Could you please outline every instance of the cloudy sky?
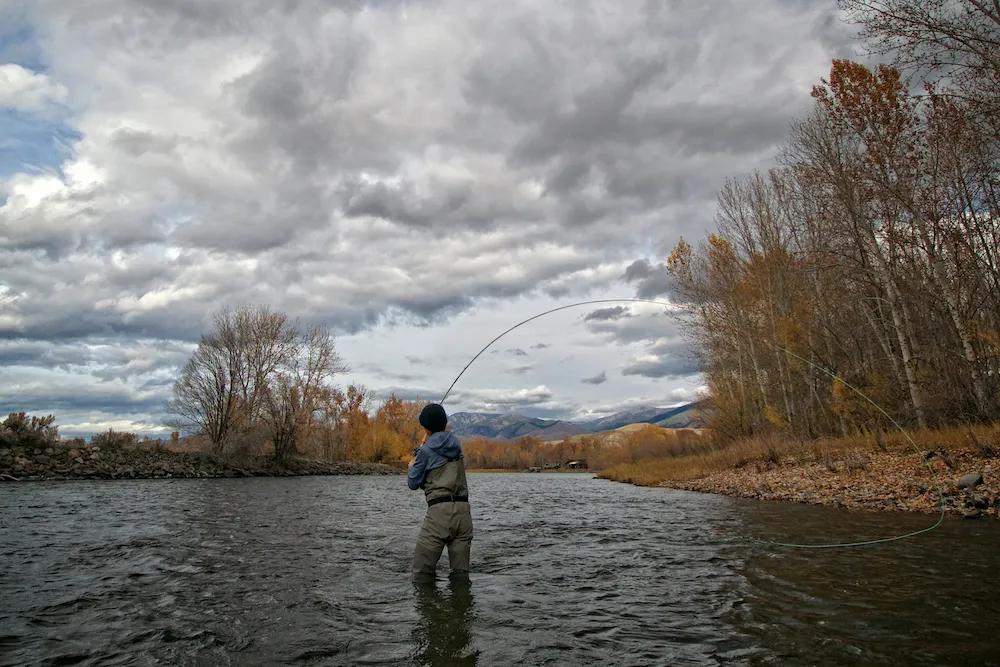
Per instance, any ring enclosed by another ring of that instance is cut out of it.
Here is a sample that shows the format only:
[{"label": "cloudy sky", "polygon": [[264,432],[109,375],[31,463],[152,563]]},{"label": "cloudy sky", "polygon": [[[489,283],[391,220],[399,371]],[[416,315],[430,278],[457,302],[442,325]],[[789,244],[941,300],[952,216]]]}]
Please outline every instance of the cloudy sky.
[{"label": "cloudy sky", "polygon": [[[850,29],[839,21],[834,0],[537,2],[233,0],[0,0],[0,411],[55,412],[65,434],[115,427],[154,432],[161,427],[172,381],[216,310],[226,304],[267,304],[303,321],[329,324],[352,371],[339,380],[415,398],[437,398],[479,347],[505,328],[538,312],[581,299],[668,298],[662,261],[679,237],[700,238],[712,225],[715,195],[724,179],[772,164],[790,121],[809,107],[809,86],[828,71],[831,58],[854,55]],[[641,403],[672,404],[694,397],[702,380],[667,307],[609,305],[563,311],[515,331],[468,371],[449,400],[450,407],[570,418]]]}]

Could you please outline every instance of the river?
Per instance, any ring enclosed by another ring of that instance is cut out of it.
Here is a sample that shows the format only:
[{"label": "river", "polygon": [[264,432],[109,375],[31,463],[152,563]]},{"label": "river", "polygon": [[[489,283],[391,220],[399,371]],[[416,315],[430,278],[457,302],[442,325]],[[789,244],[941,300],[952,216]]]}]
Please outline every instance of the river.
[{"label": "river", "polygon": [[0,485],[0,665],[439,664],[443,665],[1000,664],[996,627],[1000,617],[1000,522],[948,520],[935,532],[879,547],[809,551],[768,546],[755,538],[815,541],[850,540],[913,530],[934,520],[927,516],[855,513],[824,508],[755,502],[687,492],[632,487],[574,474],[472,474],[470,478],[475,526],[472,578],[467,586],[442,579],[435,588],[415,588],[409,581],[409,559],[424,505],[399,477],[325,477],[272,479],[43,482]]}]

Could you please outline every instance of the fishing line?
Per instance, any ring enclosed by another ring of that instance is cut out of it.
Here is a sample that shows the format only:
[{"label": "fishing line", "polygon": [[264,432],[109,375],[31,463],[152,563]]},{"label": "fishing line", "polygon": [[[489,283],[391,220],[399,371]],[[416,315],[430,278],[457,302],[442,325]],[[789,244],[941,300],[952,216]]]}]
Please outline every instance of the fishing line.
[{"label": "fishing line", "polygon": [[[782,542],[756,538],[750,538],[761,543],[780,547],[802,549],[820,549],[870,546],[892,542],[909,538],[932,531],[941,525],[945,516],[944,492],[936,472],[928,459],[924,460],[937,488],[939,499],[939,515],[933,524],[925,528],[898,535],[874,539],[850,542],[826,543],[802,543]],[[534,315],[510,327],[495,337],[479,350],[461,370],[438,402],[443,405],[454,387],[471,365],[497,342],[518,328],[540,318],[559,311],[584,306],[611,303],[644,303],[673,308],[674,304],[646,299],[631,298],[627,299],[604,299],[583,301],[557,307]],[[895,427],[900,431],[918,456],[920,451],[913,439],[893,417],[858,388],[841,378],[832,371],[777,344],[768,342],[771,346],[821,372],[847,387],[877,409]]]},{"label": "fishing line", "polygon": [[[928,527],[899,535],[868,540],[844,543],[832,543],[810,544],[789,543],[766,540],[758,540],[771,545],[792,548],[814,549],[854,547],[876,545],[901,540],[932,531],[941,525],[945,516],[945,509],[944,492],[938,476],[928,457],[924,461],[937,488],[939,499],[939,513],[935,522]],[[913,439],[891,415],[859,389],[841,378],[831,371],[777,344],[769,343],[774,347],[790,356],[806,363],[844,385],[853,391],[874,407],[884,416],[901,432],[916,454],[920,457],[920,451]]]}]

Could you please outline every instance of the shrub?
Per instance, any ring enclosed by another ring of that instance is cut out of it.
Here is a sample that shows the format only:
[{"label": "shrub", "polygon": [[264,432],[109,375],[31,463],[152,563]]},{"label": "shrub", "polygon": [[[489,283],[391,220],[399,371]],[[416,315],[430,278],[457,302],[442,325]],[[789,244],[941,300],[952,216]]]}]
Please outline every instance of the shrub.
[{"label": "shrub", "polygon": [[51,445],[58,440],[58,427],[54,424],[55,418],[52,414],[44,417],[33,416],[29,417],[25,412],[11,413],[0,425],[0,444],[7,446],[14,446],[39,448]]},{"label": "shrub", "polygon": [[91,439],[90,444],[97,447],[115,449],[135,445],[137,441],[136,434],[129,432],[121,432],[110,429],[107,432],[95,434]]}]

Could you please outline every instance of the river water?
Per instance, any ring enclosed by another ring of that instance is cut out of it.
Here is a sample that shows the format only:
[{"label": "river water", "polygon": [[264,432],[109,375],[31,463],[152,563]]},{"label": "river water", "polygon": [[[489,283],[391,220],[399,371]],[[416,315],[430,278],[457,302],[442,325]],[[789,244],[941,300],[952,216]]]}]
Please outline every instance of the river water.
[{"label": "river water", "polygon": [[615,484],[576,474],[474,474],[470,476],[475,534],[471,583],[449,583],[443,556],[440,582],[433,588],[416,588],[409,581],[409,558],[424,507],[420,495],[406,490],[403,477],[324,477],[277,479],[44,482],[0,485],[0,664],[202,665],[297,664],[585,665],[842,664],[1000,664],[1000,523],[950,520],[929,535],[872,548],[803,551],[769,546],[754,538],[808,542],[851,540],[912,530],[933,521],[925,516],[856,513]]}]

